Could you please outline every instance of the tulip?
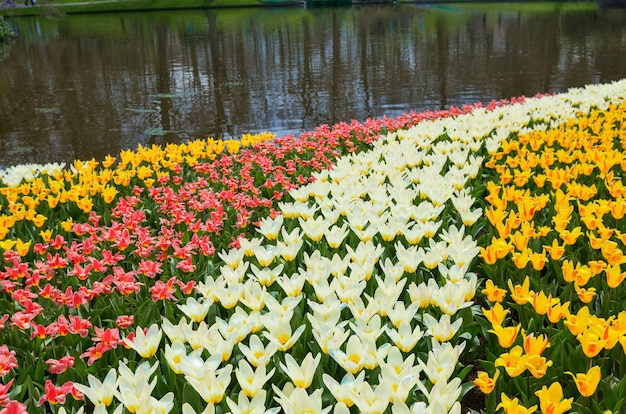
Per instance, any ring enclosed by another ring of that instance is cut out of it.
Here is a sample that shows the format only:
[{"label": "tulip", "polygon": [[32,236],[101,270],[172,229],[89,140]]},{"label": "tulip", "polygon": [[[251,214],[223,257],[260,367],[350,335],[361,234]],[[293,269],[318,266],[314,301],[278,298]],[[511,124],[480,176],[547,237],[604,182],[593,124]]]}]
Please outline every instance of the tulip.
[{"label": "tulip", "polygon": [[0,345],[0,377],[2,377],[9,373],[13,369],[18,368],[18,362],[16,356],[16,352],[9,349],[7,345]]},{"label": "tulip", "polygon": [[273,408],[267,411],[265,406],[266,394],[265,390],[261,390],[258,394],[251,399],[249,399],[244,392],[239,392],[237,402],[235,402],[228,397],[226,399],[227,404],[232,414],[244,414],[248,413],[263,414],[276,414],[281,410],[278,408]]},{"label": "tulip", "polygon": [[614,289],[618,287],[626,277],[626,272],[621,272],[620,266],[618,265],[613,266],[609,265],[606,269],[607,284],[610,288]]},{"label": "tulip", "polygon": [[549,321],[553,323],[557,323],[558,322],[569,314],[569,302],[561,304],[558,301],[548,308],[547,313]]},{"label": "tulip", "polygon": [[322,389],[318,389],[309,395],[305,389],[301,388],[294,388],[291,383],[287,383],[282,390],[281,390],[273,384],[272,387],[276,395],[274,398],[281,406],[284,412],[298,414],[303,413],[327,414],[332,408],[332,406],[322,408]]},{"label": "tulip", "polygon": [[601,371],[598,366],[594,366],[585,373],[574,374],[569,371],[565,373],[571,375],[574,379],[576,385],[579,392],[582,396],[587,397],[593,395],[602,377]]},{"label": "tulip", "polygon": [[426,312],[423,316],[423,322],[427,328],[425,335],[430,335],[439,342],[441,343],[449,341],[456,333],[462,324],[462,319],[457,319],[454,323],[450,323],[450,315],[445,314],[440,317],[439,321]]},{"label": "tulip", "polygon": [[526,276],[522,285],[517,285],[513,286],[511,280],[508,280],[508,284],[511,294],[511,298],[519,305],[525,305],[528,301],[532,300],[533,296],[535,292],[529,289],[530,278]]},{"label": "tulip", "polygon": [[495,361],[495,367],[503,366],[505,370],[510,377],[514,377],[518,376],[524,372],[527,368],[526,364],[528,357],[527,355],[522,355],[523,353],[522,347],[516,346],[511,349],[509,353],[504,353],[499,356]]},{"label": "tulip", "polygon": [[544,245],[543,247],[549,254],[552,260],[560,260],[563,255],[565,251],[565,249],[563,245],[559,245],[558,240],[554,239],[551,245]]},{"label": "tulip", "polygon": [[205,370],[202,372],[198,372],[199,378],[188,375],[185,375],[185,378],[190,385],[194,388],[205,402],[211,404],[217,404],[221,402],[224,396],[224,394],[231,380],[232,365],[226,365],[225,367],[218,370]]},{"label": "tulip", "polygon": [[543,386],[541,390],[535,392],[535,393],[539,399],[540,407],[542,413],[559,414],[565,413],[571,408],[572,404],[573,398],[563,400],[562,388],[559,382],[555,382],[548,387]]},{"label": "tulip", "polygon": [[248,397],[254,397],[260,394],[264,395],[265,393],[262,388],[271,378],[275,370],[273,367],[268,374],[266,371],[266,365],[259,365],[256,370],[253,370],[246,360],[242,359],[239,363],[238,367],[235,371],[235,375],[243,393]]},{"label": "tulip", "polygon": [[359,391],[360,390],[365,377],[365,371],[361,371],[356,377],[349,373],[347,374],[338,382],[327,374],[322,374],[323,381],[327,388],[338,402],[348,407],[352,407]]},{"label": "tulip", "polygon": [[358,392],[355,396],[355,404],[358,408],[360,412],[377,413],[383,413],[386,409],[390,401],[391,387],[389,383],[385,382],[379,383],[373,390],[368,382],[363,382]]},{"label": "tulip", "polygon": [[287,351],[292,347],[304,331],[305,327],[304,325],[299,326],[293,334],[291,328],[289,319],[283,317],[275,320],[275,322],[269,323],[269,319],[266,318],[264,323],[267,329],[268,330],[263,332],[265,337],[276,345],[280,351]]},{"label": "tulip", "polygon": [[296,387],[303,388],[308,388],[311,384],[316,370],[321,358],[321,354],[317,354],[314,358],[310,352],[305,356],[301,364],[298,364],[290,354],[287,353],[284,355],[285,359],[285,364],[281,363],[279,364],[284,373],[288,375]]},{"label": "tulip", "polygon": [[422,361],[418,361],[420,366],[433,384],[440,382],[447,382],[454,371],[458,362],[459,357],[465,347],[465,342],[455,347],[448,343],[439,344],[436,340],[432,340],[433,350],[429,352],[426,364]]},{"label": "tulip", "polygon": [[162,337],[162,332],[158,325],[153,324],[144,332],[143,328],[137,326],[134,339],[124,338],[123,341],[126,345],[134,349],[138,354],[147,359],[156,354]]},{"label": "tulip", "polygon": [[528,355],[528,357],[526,360],[526,367],[529,371],[533,377],[538,379],[543,377],[547,373],[547,368],[553,365],[553,361],[549,360],[546,360],[546,358],[539,355]]},{"label": "tulip", "polygon": [[350,320],[349,324],[352,330],[362,341],[377,342],[379,336],[385,331],[385,327],[382,326],[382,321],[380,316],[377,314],[371,317],[369,321],[364,321],[366,320],[360,318],[356,318],[356,323],[351,322]]},{"label": "tulip", "polygon": [[505,414],[531,414],[537,410],[537,405],[534,405],[529,408],[527,408],[519,404],[518,398],[511,399],[503,393],[501,395],[501,401],[496,408],[497,409],[503,408]]},{"label": "tulip", "polygon": [[10,400],[8,395],[11,387],[14,382],[15,379],[11,379],[4,385],[0,385],[0,405],[5,406],[9,403]]},{"label": "tulip", "polygon": [[492,392],[495,386],[495,384],[500,374],[500,370],[496,369],[494,376],[490,378],[487,372],[481,371],[477,372],[477,378],[472,383],[479,388],[483,394],[488,394]]},{"label": "tulip", "polygon": [[592,287],[590,288],[585,288],[579,287],[576,283],[574,286],[578,297],[582,302],[586,304],[590,302],[591,302],[596,295],[596,289]]},{"label": "tulip", "polygon": [[202,302],[197,301],[194,297],[187,297],[185,304],[181,304],[177,305],[180,310],[188,317],[195,322],[199,323],[205,319],[211,306],[213,302],[209,300],[205,300]]},{"label": "tulip", "polygon": [[516,339],[517,335],[521,328],[520,323],[516,326],[507,327],[503,327],[500,325],[494,325],[492,329],[487,331],[494,334],[495,334],[501,347],[508,348],[512,346]]},{"label": "tulip", "polygon": [[484,315],[492,325],[502,325],[507,314],[511,311],[508,309],[505,310],[504,308],[500,303],[496,302],[494,306],[490,309],[481,308]]},{"label": "tulip", "polygon": [[524,350],[527,355],[541,355],[544,350],[548,347],[550,347],[548,337],[542,334],[536,337],[531,333],[527,335],[524,334]]},{"label": "tulip", "polygon": [[397,329],[386,327],[385,328],[387,335],[402,352],[410,352],[417,344],[424,334],[419,325],[416,325],[415,329],[411,329],[411,324],[407,321],[403,321]]},{"label": "tulip", "polygon": [[506,295],[506,290],[500,288],[494,284],[492,280],[488,279],[486,282],[485,288],[481,292],[486,295],[488,300],[493,303],[496,302],[502,302]]},{"label": "tulip", "polygon": [[[457,401],[461,394],[461,382],[460,378],[454,378],[449,383],[441,381],[435,384],[427,395],[429,403],[429,407],[433,413],[450,413],[461,414],[461,407],[460,402]],[[424,393],[426,390],[420,387]]]},{"label": "tulip", "polygon": [[279,216],[275,218],[267,217],[262,219],[259,224],[257,231],[269,240],[274,240],[277,238],[280,231],[283,225],[284,218],[283,216]]}]

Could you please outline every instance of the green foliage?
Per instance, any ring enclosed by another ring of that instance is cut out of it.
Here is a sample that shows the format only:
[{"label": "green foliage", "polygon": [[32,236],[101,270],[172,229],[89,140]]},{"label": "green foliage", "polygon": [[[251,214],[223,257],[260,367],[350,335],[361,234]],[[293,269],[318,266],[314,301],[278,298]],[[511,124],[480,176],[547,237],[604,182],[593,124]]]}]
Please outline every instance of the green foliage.
[{"label": "green foliage", "polygon": [[15,38],[15,34],[11,28],[6,22],[2,16],[0,16],[0,42],[3,42],[11,40]]}]

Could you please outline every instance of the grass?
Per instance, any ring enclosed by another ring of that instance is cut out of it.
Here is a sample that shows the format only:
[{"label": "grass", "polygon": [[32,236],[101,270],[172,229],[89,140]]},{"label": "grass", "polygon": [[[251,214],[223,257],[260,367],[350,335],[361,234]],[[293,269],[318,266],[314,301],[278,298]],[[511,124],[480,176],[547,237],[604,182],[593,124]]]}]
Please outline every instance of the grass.
[{"label": "grass", "polygon": [[287,5],[298,4],[298,1],[288,1],[234,0],[103,0],[86,2],[67,0],[59,0],[49,1],[43,0],[33,7],[22,7],[7,9],[0,9],[0,15],[9,16],[25,16],[55,14],[61,13],[68,14],[95,13],[123,11],[171,10],[180,9],[218,8],[233,7],[256,7],[271,4],[278,4]]}]

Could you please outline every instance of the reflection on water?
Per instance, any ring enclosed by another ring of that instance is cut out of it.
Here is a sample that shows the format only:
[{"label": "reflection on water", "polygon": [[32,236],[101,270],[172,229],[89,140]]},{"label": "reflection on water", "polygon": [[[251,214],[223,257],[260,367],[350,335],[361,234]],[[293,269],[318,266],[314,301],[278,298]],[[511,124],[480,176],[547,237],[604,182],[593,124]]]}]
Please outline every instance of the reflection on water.
[{"label": "reflection on water", "polygon": [[575,86],[621,79],[626,73],[626,14],[624,10],[599,11],[591,4],[560,5],[542,3],[534,9],[508,4],[505,11],[473,6],[420,7],[413,5],[356,7],[331,9],[249,9],[91,15],[54,18],[21,18],[10,22],[20,37],[0,62],[0,167],[27,162],[47,162],[97,158],[142,144],[173,142],[210,136],[224,138],[268,129],[278,135],[296,134],[321,124],[425,110],[543,92],[559,92]]}]

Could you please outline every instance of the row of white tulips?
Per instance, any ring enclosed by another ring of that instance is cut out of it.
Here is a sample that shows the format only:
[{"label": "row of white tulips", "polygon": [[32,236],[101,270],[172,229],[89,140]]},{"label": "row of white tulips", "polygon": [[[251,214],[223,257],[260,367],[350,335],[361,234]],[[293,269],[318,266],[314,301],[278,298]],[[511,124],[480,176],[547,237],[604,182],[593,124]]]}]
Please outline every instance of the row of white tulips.
[{"label": "row of white tulips", "polygon": [[[480,248],[470,235],[473,224],[483,216],[472,193],[485,153],[493,153],[511,133],[522,133],[534,128],[549,128],[593,107],[602,107],[625,99],[626,81],[605,85],[596,85],[549,97],[527,99],[525,103],[428,122],[378,140],[371,151],[345,157],[331,170],[318,173],[314,182],[290,193],[294,202],[280,204],[281,217],[263,219],[259,229],[260,237],[242,242],[241,247],[218,254],[223,264],[215,275],[198,275],[205,280],[198,285],[197,294],[178,306],[185,317],[152,325],[146,332],[139,328],[129,345],[145,358],[153,358],[159,349],[165,331],[164,360],[175,373],[183,376],[205,403],[203,413],[212,413],[217,406],[233,413],[268,412],[303,413],[349,413],[350,407],[363,413],[460,413],[461,379],[457,377],[466,343],[459,311],[472,305],[479,280],[469,269]],[[143,363],[132,373],[125,364],[111,370],[102,383],[91,375],[89,385],[78,386],[100,412],[127,410],[134,413],[167,413],[175,406],[172,392],[159,399],[152,396],[159,362]],[[176,399],[184,414],[197,412],[187,403]]]}]

